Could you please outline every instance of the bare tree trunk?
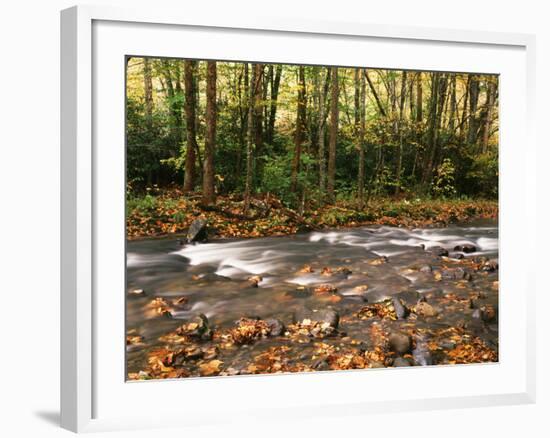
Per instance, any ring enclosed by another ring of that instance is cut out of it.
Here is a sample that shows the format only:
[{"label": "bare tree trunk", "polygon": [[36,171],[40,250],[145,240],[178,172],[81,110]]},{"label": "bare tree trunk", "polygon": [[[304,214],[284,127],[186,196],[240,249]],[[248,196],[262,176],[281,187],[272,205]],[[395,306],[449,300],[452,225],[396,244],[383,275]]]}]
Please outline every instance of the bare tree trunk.
[{"label": "bare tree trunk", "polygon": [[396,181],[395,192],[396,196],[399,193],[402,167],[403,147],[403,129],[404,109],[406,94],[407,72],[405,69],[402,73],[401,84],[401,88],[399,108],[398,130],[399,134],[399,144],[396,163]]},{"label": "bare tree trunk", "polygon": [[216,91],[217,69],[216,61],[207,61],[206,110],[206,124],[205,145],[203,179],[203,190],[202,203],[206,205],[210,205],[215,203],[216,197],[214,185],[214,156],[216,140],[216,122],[217,114]]},{"label": "bare tree trunk", "polygon": [[[269,117],[268,130],[266,138],[268,144],[272,144],[274,137],[274,130],[276,118],[278,96],[283,66],[280,64],[278,64],[275,69],[274,79],[270,85],[271,96],[270,94],[270,106]],[[273,65],[269,67],[273,70]]]},{"label": "bare tree trunk", "polygon": [[196,61],[186,60],[184,63],[184,77],[185,99],[185,103],[184,107],[186,119],[187,143],[186,147],[185,170],[183,190],[186,193],[193,191],[195,185],[196,151],[198,147],[196,139],[196,97],[194,76],[195,76]]},{"label": "bare tree trunk", "polygon": [[364,74],[365,76],[370,89],[377,104],[379,111],[383,117],[386,117],[386,112],[381,102],[375,87],[370,78],[368,74],[368,73],[367,69],[364,69]]},{"label": "bare tree trunk", "polygon": [[152,74],[150,61],[148,58],[144,58],[144,84],[145,102],[146,122],[148,129],[152,129],[153,115],[153,105],[152,82]]},{"label": "bare tree trunk", "polygon": [[330,203],[335,203],[335,184],[336,162],[336,149],[338,136],[339,114],[339,92],[338,67],[332,67],[331,80],[331,100],[330,115],[329,150],[328,171],[327,192]]},{"label": "bare tree trunk", "polygon": [[306,94],[305,71],[305,67],[300,65],[298,73],[298,85],[297,108],[296,126],[295,135],[295,148],[292,166],[291,182],[291,186],[290,188],[291,192],[296,192],[297,186],[298,173],[300,172],[300,166],[302,146],[305,140],[306,126]]},{"label": "bare tree trunk", "polygon": [[324,84],[322,82],[322,67],[319,67],[319,70],[316,70],[315,77],[316,82],[315,86],[316,90],[318,119],[317,122],[317,145],[319,161],[319,202],[320,206],[325,200],[326,188],[326,168],[325,145],[325,124],[326,122],[325,107],[326,98],[328,93],[328,85],[330,78],[330,69],[326,69],[326,78]]},{"label": "bare tree trunk", "polygon": [[492,122],[492,114],[495,98],[495,89],[496,85],[490,80],[487,85],[487,89],[486,106],[485,113],[483,134],[482,145],[482,153],[487,153],[489,141]]},{"label": "bare tree trunk", "polygon": [[[359,125],[358,134],[359,139],[358,143],[359,151],[358,188],[358,207],[361,211],[364,207],[364,195],[365,173],[365,149],[364,142],[366,123],[366,88],[365,75],[361,73],[361,69],[356,69],[355,73],[357,82],[360,82],[359,96],[356,100],[357,107],[359,108],[358,120],[356,119]],[[356,92],[358,87],[356,86]]]},{"label": "bare tree trunk", "polygon": [[470,146],[474,145],[476,143],[478,131],[479,126],[478,128],[477,110],[479,94],[479,81],[476,75],[470,75],[469,92],[470,98],[469,113],[469,117],[468,134],[467,141]]},{"label": "bare tree trunk", "polygon": [[451,75],[450,84],[451,88],[450,103],[450,110],[448,126],[448,130],[452,133],[455,128],[455,121],[457,110],[456,87],[456,75]]},{"label": "bare tree trunk", "polygon": [[247,214],[250,206],[250,199],[252,190],[253,174],[254,148],[256,138],[257,139],[255,118],[256,108],[258,102],[258,98],[261,80],[261,71],[263,68],[261,64],[251,64],[250,68],[252,77],[249,82],[248,116],[247,127],[247,154],[246,171],[245,196],[244,213]]}]

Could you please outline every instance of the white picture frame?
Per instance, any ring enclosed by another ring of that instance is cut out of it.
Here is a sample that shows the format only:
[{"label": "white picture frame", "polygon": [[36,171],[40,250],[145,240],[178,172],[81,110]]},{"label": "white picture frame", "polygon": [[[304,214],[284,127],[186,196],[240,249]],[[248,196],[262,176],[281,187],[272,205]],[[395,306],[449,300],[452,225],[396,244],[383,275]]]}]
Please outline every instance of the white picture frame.
[{"label": "white picture frame", "polygon": [[[243,14],[239,21],[214,15],[194,16],[175,10],[136,10],[81,5],[61,12],[61,21],[61,426],[76,432],[200,424],[215,417],[217,422],[231,421],[231,416],[266,418],[277,408],[277,415],[292,418],[333,415],[361,415],[374,412],[530,403],[535,399],[535,345],[534,272],[513,252],[526,242],[510,232],[516,224],[528,224],[528,245],[534,246],[536,229],[534,218],[522,205],[535,205],[535,173],[530,160],[536,149],[533,132],[535,39],[532,35],[348,23],[253,17]],[[118,140],[125,126],[121,93],[123,55],[183,56],[165,41],[181,32],[205,38],[186,53],[189,57],[250,60],[298,62],[344,64],[364,63],[338,47],[371,47],[377,58],[376,67],[419,67],[436,70],[476,71],[502,74],[500,193],[500,244],[504,250],[501,262],[501,361],[497,364],[355,372],[318,373],[276,376],[188,379],[183,381],[126,383],[121,377],[124,363],[117,363],[124,351],[123,339],[110,343],[123,330],[124,312],[120,313],[125,293],[104,294],[108,284],[117,289],[125,269],[121,252],[123,231],[117,219],[125,205],[119,190],[108,190],[124,180],[124,168],[120,166],[125,143],[113,146],[113,157],[106,157],[102,146],[108,139]],[[182,406],[171,411],[152,408],[146,401],[161,397],[171,385],[184,385],[197,406]],[[220,47],[220,40],[241,41],[252,36],[268,45],[279,39],[288,49],[284,55],[275,49],[263,55]],[[433,384],[423,392],[413,384],[406,390],[396,390],[384,397],[379,381],[387,385],[387,373],[391,373],[391,380],[412,379]],[[262,391],[272,391],[273,404],[262,407],[238,405],[238,398]],[[295,387],[312,395],[309,400],[295,400],[287,406],[283,394]],[[214,392],[219,401],[206,412],[200,409],[201,399]],[[511,306],[507,290],[516,290],[514,306],[516,313],[512,331]],[[363,394],[351,390],[367,382],[373,393]],[[336,394],[333,400],[322,400],[320,388]],[[117,220],[110,221],[103,207],[108,207]],[[149,414],[138,412],[140,399]],[[222,403],[230,404],[235,401],[227,412],[221,411]],[[113,73],[108,87],[102,82]],[[521,149],[507,146],[520,141]],[[323,41],[323,50],[317,51],[318,41]],[[479,386],[474,391],[467,379]],[[512,343],[518,346],[517,351],[508,348]],[[421,59],[413,60],[416,49]],[[505,269],[513,263],[514,271]]]}]

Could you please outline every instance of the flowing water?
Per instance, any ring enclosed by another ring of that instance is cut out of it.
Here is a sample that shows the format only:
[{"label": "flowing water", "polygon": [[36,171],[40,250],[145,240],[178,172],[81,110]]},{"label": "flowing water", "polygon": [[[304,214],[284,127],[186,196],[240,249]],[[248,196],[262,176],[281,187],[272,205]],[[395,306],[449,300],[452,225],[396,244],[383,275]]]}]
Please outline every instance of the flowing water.
[{"label": "flowing water", "polygon": [[[244,316],[265,318],[274,317],[288,324],[299,309],[332,307],[342,316],[351,314],[367,303],[377,302],[403,291],[414,291],[430,297],[452,293],[465,297],[493,290],[499,272],[475,272],[466,284],[454,278],[439,278],[434,272],[448,267],[454,259],[465,257],[457,265],[471,259],[498,259],[498,227],[494,220],[442,228],[410,229],[381,226],[328,231],[318,231],[290,236],[218,241],[210,243],[182,246],[173,238],[154,240],[129,241],[127,245],[127,290],[144,289],[146,296],[127,296],[127,330],[136,330],[144,339],[142,346],[128,346],[128,371],[139,371],[146,362],[146,352],[160,344],[158,337],[174,329],[197,313],[206,315],[211,325],[222,328],[233,326],[236,320]],[[186,296],[185,306],[171,308],[171,319],[146,313],[146,306],[155,296],[169,300]],[[338,289],[338,301],[328,303],[325,296],[307,293],[320,284],[328,283]],[[432,324],[452,325],[471,320],[469,312],[449,312]],[[496,349],[498,340],[497,323],[478,329],[479,334]],[[366,339],[365,326],[344,323],[345,317],[342,324],[348,335],[359,340]],[[462,245],[474,245],[476,252],[464,253],[454,249]],[[449,250],[451,260],[435,254],[437,247]],[[259,275],[261,279],[257,288],[246,279]],[[249,347],[240,357],[243,364],[254,349]],[[488,297],[492,305],[498,306],[498,292]],[[321,273],[326,266],[333,272],[331,276]]]}]

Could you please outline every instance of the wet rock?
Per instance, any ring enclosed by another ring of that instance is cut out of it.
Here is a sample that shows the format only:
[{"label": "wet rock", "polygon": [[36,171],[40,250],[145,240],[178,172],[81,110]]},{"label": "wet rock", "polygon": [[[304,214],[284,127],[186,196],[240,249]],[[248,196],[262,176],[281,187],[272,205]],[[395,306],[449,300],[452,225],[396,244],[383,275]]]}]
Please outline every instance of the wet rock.
[{"label": "wet rock", "polygon": [[330,369],[329,364],[325,358],[318,358],[313,362],[312,367],[313,368],[319,371],[323,371],[328,370]]},{"label": "wet rock", "polygon": [[412,366],[411,362],[406,358],[400,357],[398,357],[394,359],[393,363],[393,367],[408,367]]},{"label": "wet rock", "polygon": [[395,310],[396,316],[397,314],[398,319],[404,319],[408,317],[410,313],[409,309],[403,304],[399,298],[395,297],[392,298],[392,303]]},{"label": "wet rock", "polygon": [[463,269],[463,268],[458,267],[460,268],[453,268],[445,269],[441,271],[441,278],[448,280],[462,280],[464,279],[470,281],[472,278],[471,274]]},{"label": "wet rock", "polygon": [[339,313],[332,309],[324,309],[314,313],[317,315],[315,320],[320,322],[329,324],[329,326],[335,329],[338,328],[339,322]]},{"label": "wet rock", "polygon": [[431,273],[432,271],[432,266],[427,264],[424,264],[419,267],[418,271],[424,273]]},{"label": "wet rock", "polygon": [[248,278],[247,281],[252,287],[258,287],[259,283],[263,281],[263,279],[262,277],[258,275],[255,275]]},{"label": "wet rock", "polygon": [[466,253],[472,253],[477,251],[477,247],[475,245],[471,244],[461,244],[463,245],[458,245],[454,247],[454,251],[460,251]]},{"label": "wet rock", "polygon": [[437,246],[429,249],[429,252],[439,257],[449,256],[447,255],[449,255],[448,251],[444,248]]},{"label": "wet rock", "polygon": [[412,290],[406,290],[400,292],[393,297],[400,299],[406,306],[413,306],[417,304],[418,302],[424,298],[419,292]]},{"label": "wet rock", "polygon": [[433,359],[431,353],[428,349],[425,343],[420,344],[420,346],[418,342],[416,348],[412,351],[412,355],[414,360],[416,364],[422,366],[426,366],[433,365]]},{"label": "wet rock", "polygon": [[370,367],[371,368],[385,368],[385,365],[381,362],[380,362],[374,361],[376,362],[371,362]]},{"label": "wet rock", "polygon": [[283,323],[283,322],[278,319],[274,318],[270,318],[265,320],[265,321],[268,326],[269,332],[269,336],[281,336],[285,331],[285,327]]},{"label": "wet rock", "polygon": [[449,256],[451,258],[459,260],[464,259],[464,255],[461,253],[450,253]]},{"label": "wet rock", "polygon": [[481,319],[482,317],[482,313],[481,309],[474,309],[474,311],[472,313],[472,318],[477,319]]},{"label": "wet rock", "polygon": [[426,302],[419,302],[415,307],[415,313],[421,316],[426,317],[433,317],[437,316],[439,312],[438,312],[436,308]]},{"label": "wet rock", "polygon": [[338,328],[339,322],[339,314],[334,310],[329,308],[325,309],[317,310],[313,310],[306,308],[302,308],[295,312],[294,319],[296,323],[301,323],[305,320],[328,324],[328,326],[334,329]]},{"label": "wet rock", "polygon": [[498,270],[499,266],[498,261],[499,260],[493,259],[487,261],[482,265],[481,270],[485,272],[493,272],[497,270]]},{"label": "wet rock", "polygon": [[192,318],[189,322],[179,327],[175,332],[179,335],[188,336],[201,339],[202,340],[208,340],[212,338],[212,331],[209,326],[209,322],[207,317],[203,314],[198,314]]},{"label": "wet rock", "polygon": [[203,219],[197,219],[192,222],[187,233],[187,243],[198,242],[206,242],[208,238],[207,225],[206,221]]},{"label": "wet rock", "polygon": [[389,336],[388,342],[389,340],[389,345],[391,350],[397,353],[402,354],[410,352],[412,347],[412,341],[410,336],[403,333],[394,333]]},{"label": "wet rock", "polygon": [[145,291],[142,289],[132,289],[132,290],[128,292],[128,295],[132,297],[142,297],[147,295]]},{"label": "wet rock", "polygon": [[497,312],[495,308],[491,305],[487,305],[480,308],[481,312],[481,319],[485,322],[489,322],[487,323],[493,322],[496,320],[497,316]]}]

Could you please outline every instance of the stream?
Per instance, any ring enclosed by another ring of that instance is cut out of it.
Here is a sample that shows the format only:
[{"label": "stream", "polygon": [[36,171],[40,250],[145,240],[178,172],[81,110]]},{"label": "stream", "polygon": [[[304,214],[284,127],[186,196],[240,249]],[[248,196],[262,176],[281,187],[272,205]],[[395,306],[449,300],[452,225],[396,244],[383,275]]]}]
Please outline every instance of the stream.
[{"label": "stream", "polygon": [[[232,328],[241,317],[275,318],[286,325],[292,324],[303,309],[334,309],[340,317],[339,335],[325,338],[323,342],[341,347],[363,345],[363,349],[373,345],[371,321],[353,317],[365,304],[382,302],[394,296],[401,296],[403,304],[412,308],[423,299],[431,305],[434,314],[417,312],[413,318],[383,321],[383,328],[389,332],[406,329],[415,330],[415,349],[408,360],[414,365],[452,363],[444,353],[454,348],[458,340],[438,338],[440,345],[427,360],[416,354],[429,344],[431,330],[458,326],[467,336],[478,338],[490,349],[498,353],[498,319],[487,311],[487,307],[498,310],[498,224],[494,221],[481,221],[442,228],[410,229],[383,226],[311,232],[289,236],[234,240],[220,240],[209,243],[181,245],[175,238],[127,241],[127,332],[140,335],[141,342],[127,346],[127,371],[135,373],[146,368],[148,352],[165,344],[158,339],[199,314],[205,314],[210,326],[222,330]],[[260,353],[272,346],[288,344],[289,340],[280,336],[266,338],[252,344],[221,352],[219,356],[225,365],[233,370],[242,370]],[[289,360],[313,364],[314,342],[304,339]],[[169,311],[161,314],[149,311],[151,301],[161,297],[169,306]],[[331,293],[314,293],[317,287],[329,284]]]}]

